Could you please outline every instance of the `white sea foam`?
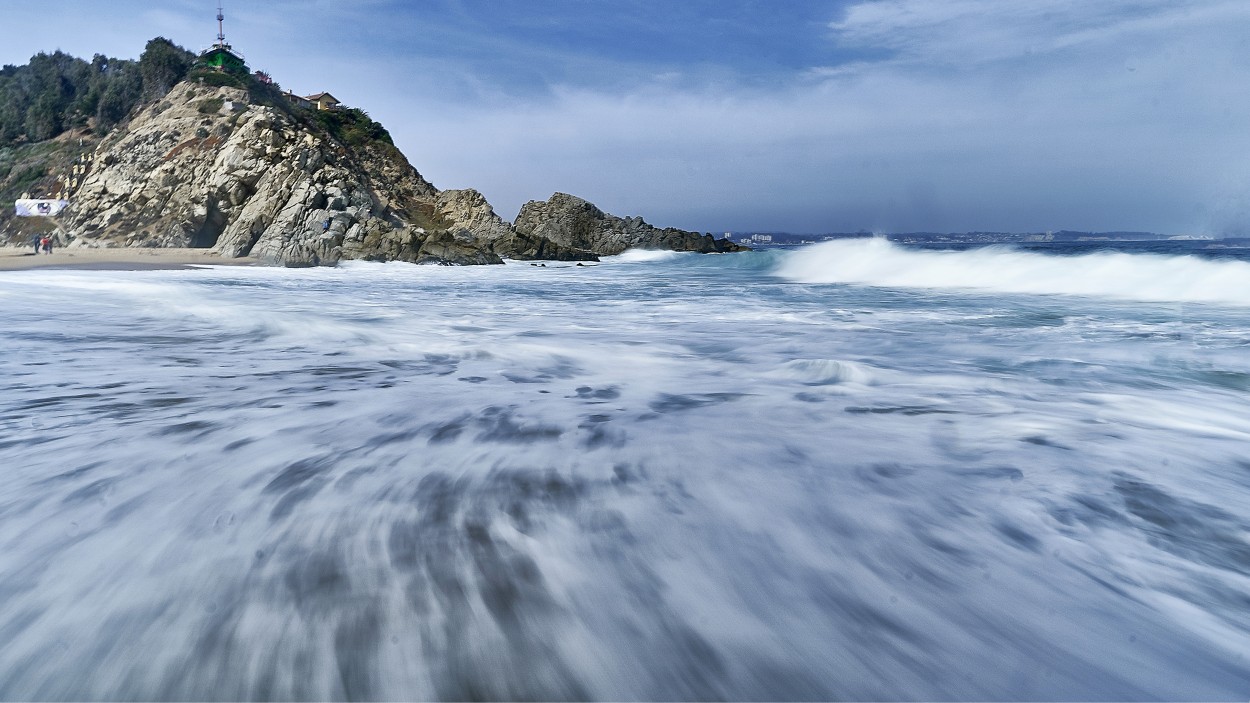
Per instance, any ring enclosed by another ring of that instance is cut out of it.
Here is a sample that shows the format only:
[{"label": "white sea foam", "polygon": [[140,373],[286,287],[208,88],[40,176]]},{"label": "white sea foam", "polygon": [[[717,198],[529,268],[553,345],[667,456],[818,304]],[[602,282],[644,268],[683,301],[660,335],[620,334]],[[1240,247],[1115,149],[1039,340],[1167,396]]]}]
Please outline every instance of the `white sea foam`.
[{"label": "white sea foam", "polygon": [[1173,316],[1159,306],[1107,305],[1103,299],[904,295],[873,286],[790,285],[760,266],[778,252],[563,269],[352,263],[340,268],[121,272],[33,271],[0,279],[0,556],[0,699],[957,699],[1232,698],[1244,689],[1250,634],[1245,618],[1250,370],[1243,308],[1204,307],[1201,315]]},{"label": "white sea foam", "polygon": [[615,261],[625,263],[642,263],[669,260],[682,256],[681,252],[662,250],[631,249],[612,257],[603,257],[607,260]]},{"label": "white sea foam", "polygon": [[830,385],[842,383],[854,383],[868,385],[874,381],[875,374],[864,365],[853,362],[828,359],[801,359],[787,362],[773,372],[774,377],[787,378],[809,385]]},{"label": "white sea foam", "polygon": [[1102,252],[1073,256],[1055,256],[1000,247],[990,247],[960,251],[912,250],[881,238],[824,242],[789,254],[777,267],[778,274],[791,280],[808,283],[843,283],[895,288],[915,288],[965,290],[1006,293],[1076,295],[1127,300],[1169,302],[1203,302],[1250,306],[1250,263],[1238,261],[1212,261],[1189,256]]}]

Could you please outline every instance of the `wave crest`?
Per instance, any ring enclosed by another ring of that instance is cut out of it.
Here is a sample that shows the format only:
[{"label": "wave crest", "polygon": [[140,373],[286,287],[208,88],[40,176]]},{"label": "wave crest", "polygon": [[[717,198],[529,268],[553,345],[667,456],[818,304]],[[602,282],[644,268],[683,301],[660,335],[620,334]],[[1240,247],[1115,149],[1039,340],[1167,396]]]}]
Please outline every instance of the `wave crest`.
[{"label": "wave crest", "polygon": [[1056,256],[996,247],[959,251],[910,250],[882,238],[825,242],[789,254],[777,265],[776,274],[789,280],[806,283],[840,283],[902,288],[948,289],[1008,293],[1071,295],[1157,302],[1203,302],[1250,306],[1250,263],[1238,261],[1212,261],[1184,255],[1132,254],[1119,252],[1100,252],[1075,256]]},{"label": "wave crest", "polygon": [[621,262],[627,262],[629,263],[662,261],[672,259],[681,256],[683,252],[667,250],[633,249],[629,249],[613,257],[605,257]]}]

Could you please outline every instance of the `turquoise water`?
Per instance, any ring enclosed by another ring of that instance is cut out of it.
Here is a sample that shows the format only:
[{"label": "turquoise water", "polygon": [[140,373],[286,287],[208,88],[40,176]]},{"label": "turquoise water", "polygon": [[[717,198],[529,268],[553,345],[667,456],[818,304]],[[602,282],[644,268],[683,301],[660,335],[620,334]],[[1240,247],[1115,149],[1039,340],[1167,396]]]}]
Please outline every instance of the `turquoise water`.
[{"label": "turquoise water", "polygon": [[1245,699],[1250,683],[1250,264],[1233,252],[1216,259],[1178,244],[1107,251],[905,248],[880,240],[856,240],[722,257],[634,252],[591,266],[423,267],[358,263],[335,269],[218,268],[181,271],[30,271],[0,274],[0,699],[709,699]]}]

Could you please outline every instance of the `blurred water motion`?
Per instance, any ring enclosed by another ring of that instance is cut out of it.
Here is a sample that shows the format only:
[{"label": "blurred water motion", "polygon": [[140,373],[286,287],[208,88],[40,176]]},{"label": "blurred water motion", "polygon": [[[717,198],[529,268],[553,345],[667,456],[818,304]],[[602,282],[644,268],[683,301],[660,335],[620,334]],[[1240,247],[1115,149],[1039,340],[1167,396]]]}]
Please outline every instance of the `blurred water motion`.
[{"label": "blurred water motion", "polygon": [[[362,264],[334,270],[234,269],[151,272],[25,272],[0,279],[0,698],[22,699],[1244,699],[1250,679],[1250,524],[1250,340],[1246,304],[1093,292],[1071,298],[992,290],[964,291],[936,279],[920,290],[820,282],[794,268],[807,253],[623,258],[582,268],[512,266],[465,269]],[[975,267],[975,257],[939,263]]]}]

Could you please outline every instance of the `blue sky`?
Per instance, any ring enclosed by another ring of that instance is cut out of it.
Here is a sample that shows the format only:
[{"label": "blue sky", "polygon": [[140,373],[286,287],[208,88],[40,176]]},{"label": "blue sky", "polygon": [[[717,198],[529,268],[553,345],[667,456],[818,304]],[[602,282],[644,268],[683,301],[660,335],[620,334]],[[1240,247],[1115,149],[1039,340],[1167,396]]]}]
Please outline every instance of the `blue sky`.
[{"label": "blue sky", "polygon": [[[478,187],[507,219],[526,201],[562,191],[575,193],[616,214],[642,216],[654,224],[709,231],[748,230],[830,231],[1117,230],[1250,235],[1250,3],[1245,0],[830,0],[819,2],[584,0],[520,3],[479,0],[225,1],[227,38],[256,66],[298,93],[328,91],[385,124],[414,165],[439,188]],[[25,63],[36,50],[137,57],[147,39],[162,35],[194,51],[208,46],[216,33],[214,0],[31,2],[0,0],[0,63]]]}]

